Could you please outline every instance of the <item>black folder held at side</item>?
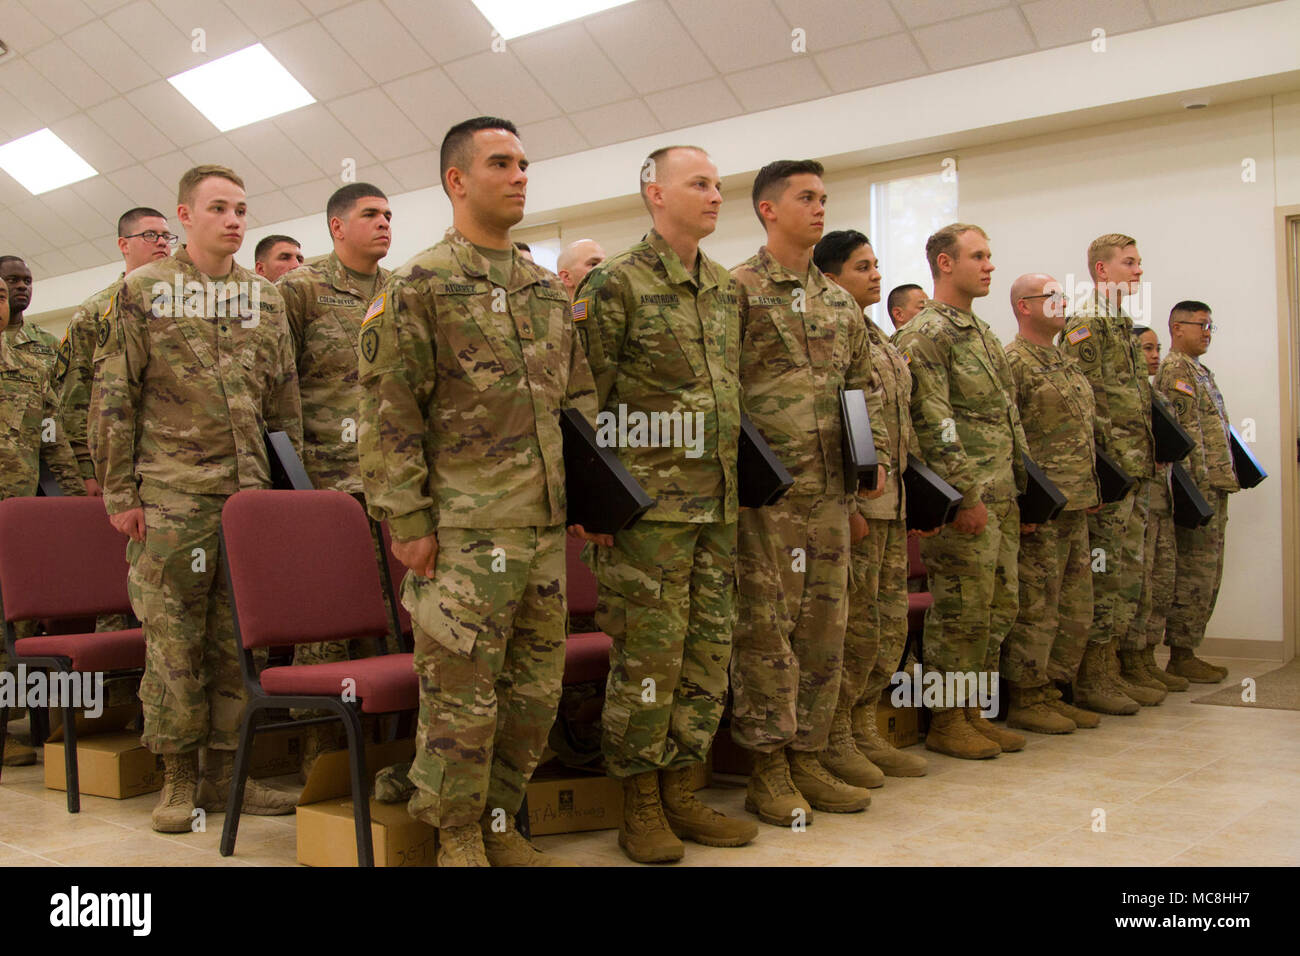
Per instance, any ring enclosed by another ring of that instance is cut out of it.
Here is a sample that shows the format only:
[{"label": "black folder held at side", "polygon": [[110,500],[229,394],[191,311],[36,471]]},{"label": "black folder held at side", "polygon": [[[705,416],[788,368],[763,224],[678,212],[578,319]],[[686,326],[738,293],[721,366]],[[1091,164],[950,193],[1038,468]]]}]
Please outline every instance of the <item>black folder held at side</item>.
[{"label": "black folder held at side", "polygon": [[1177,525],[1187,528],[1199,528],[1208,523],[1215,513],[1197,487],[1183,464],[1174,463],[1171,470],[1171,480],[1174,520]]},{"label": "black folder held at side", "polygon": [[1027,475],[1026,491],[1018,497],[1020,520],[1021,524],[1043,524],[1056,518],[1065,507],[1067,501],[1066,497],[1050,479],[1039,465],[1028,456],[1024,454],[1023,459]]},{"label": "black folder held at side", "polygon": [[273,490],[312,490],[313,486],[295,449],[289,436],[283,431],[268,432],[264,433]]},{"label": "black folder held at side", "polygon": [[1098,447],[1096,451],[1096,469],[1099,481],[1101,498],[1102,503],[1110,503],[1122,500],[1137,484],[1137,479],[1125,472],[1114,459]]},{"label": "black folder held at side", "polygon": [[961,494],[914,455],[909,455],[907,467],[903,474],[906,497],[906,525],[909,530],[929,531],[943,526],[953,520],[962,500]]},{"label": "black folder held at side", "polygon": [[1183,460],[1195,445],[1190,435],[1162,403],[1154,399],[1151,404],[1155,459],[1159,463],[1170,463]]},{"label": "black folder held at side", "polygon": [[864,392],[860,389],[843,390],[839,392],[842,419],[843,453],[846,493],[854,494],[860,489],[875,490],[878,478],[878,460],[871,429],[871,423]]},{"label": "black folder held at side", "polygon": [[742,414],[738,450],[737,473],[739,505],[748,508],[756,508],[772,504],[781,498],[794,483],[794,479],[777,457],[748,416]]},{"label": "black folder held at side", "polygon": [[1242,489],[1249,489],[1258,485],[1268,476],[1246,444],[1241,438],[1233,426],[1229,426],[1231,449],[1234,469],[1239,484]]},{"label": "black folder held at side", "polygon": [[623,465],[613,448],[602,447],[597,440],[595,430],[578,409],[565,407],[560,414],[567,501],[566,525],[580,525],[590,534],[612,534],[630,527],[655,504],[655,500],[649,496]]},{"label": "black folder held at side", "polygon": [[35,496],[47,496],[54,497],[63,495],[62,489],[57,479],[44,460],[40,460],[37,491]]}]

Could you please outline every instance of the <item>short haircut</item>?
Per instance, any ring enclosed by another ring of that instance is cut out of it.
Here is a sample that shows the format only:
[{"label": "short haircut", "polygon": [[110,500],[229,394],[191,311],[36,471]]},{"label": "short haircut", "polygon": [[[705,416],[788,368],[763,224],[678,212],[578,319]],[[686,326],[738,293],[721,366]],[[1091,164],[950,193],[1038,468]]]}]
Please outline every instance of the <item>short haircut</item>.
[{"label": "short haircut", "polygon": [[1196,300],[1184,300],[1175,304],[1171,310],[1168,322],[1169,327],[1172,333],[1172,328],[1176,321],[1175,316],[1180,314],[1187,315],[1203,312],[1208,314],[1212,314],[1212,310],[1206,303]]},{"label": "short haircut", "polygon": [[1087,258],[1088,274],[1091,279],[1096,279],[1095,267],[1098,262],[1110,259],[1113,253],[1136,243],[1136,239],[1127,235],[1115,233],[1103,235],[1093,240],[1089,245],[1087,252]]},{"label": "short haircut", "polygon": [[760,221],[763,222],[759,209],[760,201],[772,200],[782,195],[791,176],[803,174],[822,176],[824,172],[823,164],[814,160],[778,160],[763,166],[755,176],[751,193],[753,208]]},{"label": "short haircut", "polygon": [[835,230],[824,235],[813,249],[813,261],[824,274],[839,274],[848,260],[861,246],[870,244],[869,238],[858,230]]},{"label": "short haircut", "polygon": [[928,238],[925,249],[927,259],[933,279],[939,276],[938,258],[942,253],[954,258],[960,236],[970,231],[978,232],[982,236],[987,239],[988,235],[982,228],[976,225],[964,223],[952,223],[937,231]]},{"label": "short haircut", "polygon": [[531,247],[526,242],[520,241],[516,241],[512,244],[514,244],[515,248],[525,252],[531,252]]},{"label": "short haircut", "polygon": [[444,191],[447,191],[446,178],[448,170],[453,167],[464,169],[472,159],[471,147],[474,134],[479,131],[490,130],[504,130],[518,137],[518,131],[514,123],[501,117],[479,116],[461,122],[451,127],[443,138],[440,149],[440,178]]},{"label": "short haircut", "polygon": [[22,257],[15,255],[4,255],[0,257],[0,266],[2,266],[6,263],[12,261],[20,262],[26,265],[25,261]]},{"label": "short haircut", "polygon": [[231,169],[222,165],[206,164],[189,169],[181,178],[178,189],[178,205],[190,205],[195,189],[207,178],[216,177],[226,179],[244,190],[245,185],[242,179]]},{"label": "short haircut", "polygon": [[274,246],[280,243],[290,243],[301,248],[301,244],[295,239],[286,235],[277,234],[267,236],[260,240],[255,247],[255,262],[265,262]]},{"label": "short haircut", "polygon": [[693,150],[707,155],[706,151],[697,146],[687,145],[673,145],[658,148],[650,153],[643,162],[639,174],[639,191],[643,202],[648,210],[650,208],[646,188],[649,183],[658,181],[657,169],[660,162],[671,152],[675,150]]},{"label": "short haircut", "polygon": [[153,208],[140,206],[132,208],[121,215],[117,225],[117,234],[119,238],[130,236],[140,221],[145,218],[167,218],[164,214]]},{"label": "short haircut", "polygon": [[374,197],[387,200],[386,195],[374,185],[367,183],[352,183],[342,187],[334,192],[328,200],[326,209],[327,223],[334,218],[344,218],[350,213],[358,201],[364,198]]},{"label": "short haircut", "polygon": [[924,289],[919,285],[912,283],[900,285],[894,288],[889,294],[886,301],[886,312],[892,319],[892,313],[895,308],[902,306],[902,301],[905,296],[913,290],[920,291],[924,294]]}]

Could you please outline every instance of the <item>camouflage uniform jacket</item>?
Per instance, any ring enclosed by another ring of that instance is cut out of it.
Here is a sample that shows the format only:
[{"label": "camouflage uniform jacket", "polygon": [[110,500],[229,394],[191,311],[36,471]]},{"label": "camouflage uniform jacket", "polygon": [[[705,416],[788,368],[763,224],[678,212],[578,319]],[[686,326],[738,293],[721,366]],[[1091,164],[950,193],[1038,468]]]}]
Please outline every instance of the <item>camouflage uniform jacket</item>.
[{"label": "camouflage uniform jacket", "polygon": [[[906,498],[903,476],[909,453],[920,457],[921,449],[912,423],[910,407],[912,388],[912,378],[908,361],[872,320],[865,319],[865,326],[873,347],[874,381],[880,407],[881,417],[888,435],[886,447],[887,455],[881,458],[890,462],[884,495],[870,500],[859,497],[857,501],[858,514],[871,519],[898,519],[906,517]],[[877,441],[878,456],[882,448]],[[876,409],[873,405],[871,412],[876,416]]]},{"label": "camouflage uniform jacket", "polygon": [[41,364],[18,353],[5,336],[0,336],[0,498],[35,495],[38,483],[40,459],[44,459],[66,495],[85,495],[85,489],[66,437],[58,423],[57,399]]},{"label": "camouflage uniform jacket", "polygon": [[24,321],[22,325],[16,328],[11,325],[3,333],[10,345],[18,351],[23,358],[36,362],[45,369],[50,382],[55,383],[55,372],[59,343],[49,332],[29,321]]},{"label": "camouflage uniform jacket", "polygon": [[1005,350],[1015,385],[1015,397],[1031,459],[1040,466],[1067,499],[1066,511],[1094,507],[1100,500],[1095,464],[1095,406],[1091,385],[1073,360],[1054,345],[1035,345],[1018,334]]},{"label": "camouflage uniform jacket", "polygon": [[900,330],[895,341],[909,363],[913,379],[911,414],[925,463],[963,495],[962,507],[1012,499],[1026,486],[1022,455],[1028,450],[1013,396],[1015,385],[1001,344],[989,326],[972,313],[934,300],[927,300],[922,311]]},{"label": "camouflage uniform jacket", "polygon": [[[283,301],[273,285],[238,264],[220,281],[203,275],[183,248],[173,256],[143,266],[126,276],[104,318],[98,322],[91,410],[91,450],[109,514],[140,506],[136,483],[145,478],[186,494],[230,495],[241,489],[268,487],[271,479],[263,432],[284,430],[301,449],[301,417],[291,338],[283,313]],[[187,294],[176,300],[173,290],[179,281]],[[259,307],[251,308],[255,288]]]},{"label": "camouflage uniform jacket", "polygon": [[69,442],[84,478],[94,478],[94,466],[90,455],[88,435],[88,421],[94,369],[93,359],[96,345],[96,324],[105,314],[114,294],[120,288],[125,272],[117,280],[82,303],[74,313],[59,345],[55,369],[55,378],[59,392],[60,411]]},{"label": "camouflage uniform jacket", "polygon": [[594,383],[568,316],[568,293],[555,276],[513,252],[509,287],[495,286],[489,279],[491,263],[453,227],[442,241],[414,257],[394,273],[382,293],[370,304],[360,335],[360,464],[368,507],[376,520],[388,519],[397,539],[410,540],[433,533],[439,526],[466,528],[547,527],[565,523],[565,479],[559,416],[561,407],[576,407],[591,421],[595,419]]},{"label": "camouflage uniform jacket", "polygon": [[1154,385],[1171,403],[1179,423],[1193,438],[1195,445],[1185,461],[1191,476],[1198,488],[1204,492],[1215,491],[1234,492],[1240,490],[1233,463],[1229,431],[1230,423],[1224,401],[1211,371],[1192,356],[1171,350],[1161,362]]},{"label": "camouflage uniform jacket", "polygon": [[[293,339],[302,409],[304,441],[304,465],[315,487],[354,493],[362,492],[356,435],[360,390],[358,384],[359,339],[362,320],[371,299],[360,291],[334,252],[314,258],[282,277],[276,285],[285,301],[286,316]],[[378,294],[391,273],[380,268],[375,290]]]},{"label": "camouflage uniform jacket", "polygon": [[737,284],[729,273],[699,251],[696,276],[691,275],[662,236],[652,229],[642,241],[591,270],[578,290],[572,307],[595,379],[599,408],[617,415],[621,404],[629,414],[703,416],[702,455],[688,458],[681,447],[618,447],[619,458],[657,504],[647,515],[651,520],[690,523],[733,522],[738,516],[736,467],[740,426],[739,354],[741,342]]}]

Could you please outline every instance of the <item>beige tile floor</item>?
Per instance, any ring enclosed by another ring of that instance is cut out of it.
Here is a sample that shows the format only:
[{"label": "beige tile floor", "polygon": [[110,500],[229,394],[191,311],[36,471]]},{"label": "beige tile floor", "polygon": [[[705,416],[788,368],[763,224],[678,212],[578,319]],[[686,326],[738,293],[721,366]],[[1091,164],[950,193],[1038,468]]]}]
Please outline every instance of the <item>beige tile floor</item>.
[{"label": "beige tile floor", "polygon": [[[1104,718],[1101,728],[1058,737],[1032,735],[1025,751],[975,763],[927,753],[931,770],[925,778],[889,779],[864,814],[819,814],[804,833],[764,825],[754,844],[734,850],[687,845],[686,866],[895,865],[1299,865],[1300,853],[1300,712],[1192,705],[1191,699],[1210,690],[1195,684],[1191,693],[1171,695],[1160,708],[1144,708],[1138,716]],[[223,815],[211,815],[205,834],[155,835],[148,825],[156,794],[120,801],[84,796],[80,815],[67,815],[62,792],[46,791],[40,767],[5,769],[0,787],[0,866],[104,865],[125,866],[294,865],[295,818],[242,818],[236,856],[224,860],[217,852]],[[618,848],[615,830],[538,838],[540,847],[584,865],[630,865]],[[720,777],[704,798],[729,814],[743,814],[743,780]],[[1272,668],[1274,663],[1226,660],[1232,683]],[[1105,832],[1093,829],[1099,811],[1104,812]]]}]

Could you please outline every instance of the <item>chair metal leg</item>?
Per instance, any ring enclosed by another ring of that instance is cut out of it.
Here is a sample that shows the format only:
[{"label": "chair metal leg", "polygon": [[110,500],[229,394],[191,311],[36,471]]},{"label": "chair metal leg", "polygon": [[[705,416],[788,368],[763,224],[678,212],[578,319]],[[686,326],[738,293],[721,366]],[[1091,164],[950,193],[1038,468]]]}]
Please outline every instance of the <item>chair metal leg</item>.
[{"label": "chair metal leg", "polygon": [[66,705],[61,709],[64,726],[64,750],[65,762],[67,806],[69,813],[79,813],[80,808],[79,793],[79,777],[76,746],[76,711],[71,705]]},{"label": "chair metal leg", "polygon": [[[8,705],[0,705],[0,755],[2,755],[7,739],[8,733],[7,729],[9,710]],[[2,779],[3,767],[3,760],[0,758],[0,779]]]},{"label": "chair metal leg", "polygon": [[227,801],[226,814],[219,851],[221,856],[230,856],[234,851],[246,782],[251,763],[252,740],[254,736],[259,709],[254,702],[250,702],[241,725],[240,734],[232,771],[231,788]]},{"label": "chair metal leg", "polygon": [[341,715],[347,737],[350,758],[351,786],[356,834],[358,867],[374,867],[374,857],[368,789],[366,785],[366,770],[365,737],[358,712],[340,703]]}]

